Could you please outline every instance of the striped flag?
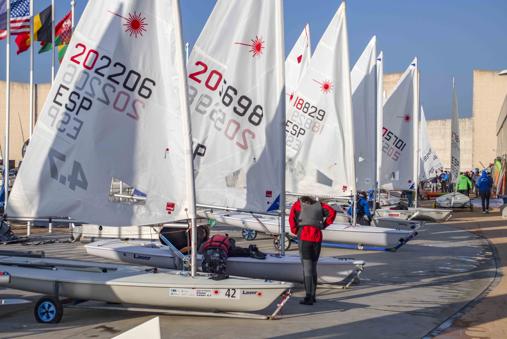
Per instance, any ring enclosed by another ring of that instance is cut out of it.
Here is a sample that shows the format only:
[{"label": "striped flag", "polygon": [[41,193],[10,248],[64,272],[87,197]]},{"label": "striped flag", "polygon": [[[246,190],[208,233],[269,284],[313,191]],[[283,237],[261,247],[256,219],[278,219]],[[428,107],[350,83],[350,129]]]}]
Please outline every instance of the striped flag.
[{"label": "striped flag", "polygon": [[[11,35],[16,35],[30,32],[30,0],[11,0],[10,27],[11,31]],[[0,40],[5,39],[7,35],[6,28],[6,1],[0,1]]]}]

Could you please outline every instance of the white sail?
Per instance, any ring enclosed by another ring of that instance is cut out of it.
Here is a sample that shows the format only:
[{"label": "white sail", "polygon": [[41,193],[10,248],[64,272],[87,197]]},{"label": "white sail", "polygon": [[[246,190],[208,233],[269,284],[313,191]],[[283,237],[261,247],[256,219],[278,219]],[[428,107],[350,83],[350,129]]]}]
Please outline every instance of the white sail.
[{"label": "white sail", "polygon": [[[87,222],[109,225],[137,225],[158,223],[190,217],[193,211],[191,178],[192,168],[186,97],[186,80],[182,51],[179,10],[177,1],[94,0],[89,2],[73,34],[66,54],[39,118],[32,138],[15,183],[7,212],[10,216],[33,217],[69,217]],[[112,200],[109,194],[112,177],[125,182],[146,194],[146,202],[137,204],[119,203]]]},{"label": "white sail", "polygon": [[345,8],[346,4],[342,3],[323,35],[311,59],[309,67],[303,77],[291,103],[287,108],[288,118],[286,126],[287,140],[287,191],[298,194],[306,194],[322,196],[332,196],[349,195],[351,191],[355,193],[355,182],[353,144],[354,139],[352,125],[352,105],[350,83],[350,73]]},{"label": "white sail", "polygon": [[286,101],[288,105],[298,87],[300,81],[302,76],[308,67],[311,56],[311,52],[310,29],[308,24],[306,24],[298,39],[286,59],[285,64],[286,92]]},{"label": "white sail", "polygon": [[280,130],[284,124],[285,116],[283,13],[281,0],[245,0],[241,1],[219,0],[192,50],[188,63],[189,103],[191,110],[195,154],[197,200],[199,204],[231,208],[239,208],[251,211],[266,211],[282,190],[283,153],[283,140]]},{"label": "white sail", "polygon": [[451,179],[453,183],[456,183],[459,174],[460,168],[460,144],[459,121],[459,115],[457,95],[455,87],[454,78],[453,80],[452,106],[451,132]]},{"label": "white sail", "polygon": [[376,144],[375,140],[377,135],[376,131],[377,127],[376,114],[377,76],[376,61],[376,37],[374,36],[370,41],[354,66],[351,72],[351,81],[353,112],[355,159],[356,184],[358,190],[362,190],[366,191],[375,187],[376,169],[375,161],[376,153]]},{"label": "white sail", "polygon": [[414,59],[410,65],[404,73],[391,94],[384,103],[383,112],[382,149],[382,153],[380,177],[380,185],[387,189],[406,189],[409,187],[408,180],[414,181],[414,173],[416,168],[414,166],[416,154],[415,147],[415,134],[414,127],[415,121],[418,117],[416,106],[417,99],[417,59]]},{"label": "white sail", "polygon": [[420,158],[419,179],[426,180],[432,178],[436,176],[438,170],[442,170],[443,166],[437,155],[435,151],[431,146],[428,134],[428,129],[424,111],[421,105],[420,130],[419,138],[420,142]]}]

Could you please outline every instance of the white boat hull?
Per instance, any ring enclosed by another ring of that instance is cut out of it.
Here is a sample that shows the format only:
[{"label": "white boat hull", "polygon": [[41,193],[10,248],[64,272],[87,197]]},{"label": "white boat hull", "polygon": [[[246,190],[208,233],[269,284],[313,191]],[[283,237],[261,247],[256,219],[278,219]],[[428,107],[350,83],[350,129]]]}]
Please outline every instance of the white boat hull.
[{"label": "white boat hull", "polygon": [[[116,239],[114,240],[104,240],[85,245],[87,253],[99,257],[130,263],[165,268],[177,269],[181,260],[172,253],[168,247],[159,243],[136,240],[123,241]],[[262,260],[246,257],[229,257],[227,263],[227,274],[252,278],[295,282],[302,283],[302,267],[299,255],[287,255],[282,257],[274,254],[268,254],[266,259]],[[355,260],[350,258],[320,257],[318,264],[318,282],[322,284],[334,284],[341,283],[346,284],[362,270],[365,262],[361,260]],[[198,256],[199,263],[202,256]]]},{"label": "white boat hull", "polygon": [[452,216],[452,210],[446,209],[420,208],[412,208],[412,207],[407,210],[376,209],[375,213],[377,216],[382,217],[397,218],[403,220],[420,220],[438,222],[443,222],[449,220]]},{"label": "white boat hull", "polygon": [[[332,243],[345,243],[362,245],[377,246],[388,248],[392,248],[397,246],[413,236],[416,230],[405,230],[380,227],[366,226],[333,223],[323,231],[323,242]],[[279,218],[275,216],[253,216],[248,214],[219,212],[201,211],[201,214],[220,223],[238,227],[251,229],[260,232],[277,235],[280,234]],[[288,223],[286,219],[285,232],[290,234],[290,229]]]},{"label": "white boat hull", "polygon": [[436,198],[435,202],[437,207],[442,208],[459,208],[472,207],[472,203],[469,197],[461,193],[457,192],[446,194]]},{"label": "white boat hull", "polygon": [[264,309],[270,305],[286,290],[293,286],[289,283],[257,280],[235,277],[218,281],[209,279],[209,275],[201,274],[193,278],[178,271],[161,271],[157,273],[138,267],[131,267],[124,265],[116,265],[60,259],[12,257],[0,257],[0,272],[8,272],[11,280],[3,285],[15,289],[81,300],[95,300],[116,303],[134,304],[179,309],[188,309],[208,311],[255,311]]}]

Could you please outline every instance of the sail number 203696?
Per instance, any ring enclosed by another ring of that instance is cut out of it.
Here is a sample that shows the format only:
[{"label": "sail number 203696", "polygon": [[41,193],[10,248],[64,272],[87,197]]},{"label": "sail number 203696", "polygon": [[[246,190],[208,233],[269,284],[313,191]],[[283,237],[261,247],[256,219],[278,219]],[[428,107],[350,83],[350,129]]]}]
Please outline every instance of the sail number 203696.
[{"label": "sail number 203696", "polygon": [[[226,138],[230,140],[238,147],[244,150],[249,149],[249,142],[254,139],[256,135],[254,131],[256,127],[260,125],[264,117],[263,106],[255,103],[249,96],[242,94],[235,86],[228,84],[219,70],[210,68],[207,63],[201,61],[197,61],[190,67],[188,78],[193,81],[189,84],[188,93],[189,105],[197,113],[210,119],[212,125],[218,132],[222,132]],[[218,89],[218,99],[215,95]]]}]

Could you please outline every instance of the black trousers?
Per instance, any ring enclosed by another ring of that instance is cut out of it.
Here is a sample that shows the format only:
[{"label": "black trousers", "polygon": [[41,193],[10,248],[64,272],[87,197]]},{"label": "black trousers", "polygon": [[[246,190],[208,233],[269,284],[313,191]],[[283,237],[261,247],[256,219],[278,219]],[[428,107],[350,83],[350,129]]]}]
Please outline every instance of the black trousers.
[{"label": "black trousers", "polygon": [[491,192],[489,191],[487,192],[479,192],[481,198],[482,206],[482,211],[489,210],[489,205]]},{"label": "black trousers", "polygon": [[317,263],[320,255],[321,249],[321,243],[312,242],[306,241],[299,241],[299,251],[302,263],[303,268],[304,282],[306,294],[306,298],[315,298],[316,294],[317,282]]}]

